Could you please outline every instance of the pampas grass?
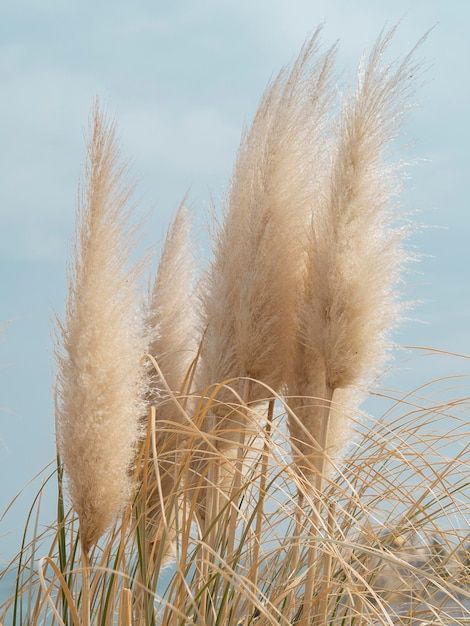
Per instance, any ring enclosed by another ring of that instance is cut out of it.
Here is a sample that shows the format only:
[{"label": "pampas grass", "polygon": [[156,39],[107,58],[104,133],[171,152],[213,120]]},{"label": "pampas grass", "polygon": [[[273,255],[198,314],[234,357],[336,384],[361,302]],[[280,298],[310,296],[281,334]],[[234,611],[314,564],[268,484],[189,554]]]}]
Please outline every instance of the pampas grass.
[{"label": "pampas grass", "polygon": [[[263,421],[263,411],[257,404],[279,392],[286,381],[293,355],[302,271],[302,254],[305,232],[305,220],[317,181],[312,173],[314,162],[320,171],[325,151],[324,133],[327,111],[332,98],[331,79],[335,48],[320,56],[318,42],[320,32],[319,28],[305,44],[291,67],[283,69],[265,92],[250,128],[242,138],[232,178],[224,219],[215,235],[213,258],[202,288],[202,321],[203,337],[198,375],[201,394],[213,394],[212,384],[219,383],[203,428],[217,436],[217,445],[224,448],[236,462],[215,470],[208,482],[227,486],[235,475],[232,488],[235,493],[238,489],[242,465],[241,452],[249,410],[255,420]],[[205,472],[203,462],[195,470],[196,480]],[[229,531],[229,543],[233,543],[233,522]]]},{"label": "pampas grass", "polygon": [[[194,281],[194,263],[189,236],[190,232],[190,224],[188,210],[183,203],[179,208],[166,237],[150,299],[147,320],[147,327],[150,337],[148,353],[156,359],[167,386],[175,393],[182,391],[184,381],[190,365],[195,356],[197,347],[197,332],[195,324]],[[158,381],[155,382],[153,400],[160,400],[163,389],[158,389]],[[160,416],[164,420],[165,408],[161,407]]]},{"label": "pampas grass", "polygon": [[[391,209],[391,201],[395,188],[393,170],[384,163],[384,150],[396,127],[404,96],[409,88],[409,78],[415,71],[410,54],[398,67],[383,67],[382,59],[394,32],[393,28],[379,37],[364,67],[360,69],[359,83],[355,94],[345,101],[338,125],[337,143],[333,150],[331,169],[325,181],[325,192],[314,205],[309,231],[303,305],[301,305],[297,356],[289,386],[293,414],[289,419],[298,464],[309,474],[316,470],[316,487],[321,491],[326,476],[333,468],[325,459],[336,458],[350,438],[351,412],[355,409],[350,388],[369,381],[383,362],[389,346],[388,335],[399,314],[396,286],[404,255],[401,244],[403,232],[396,227]],[[312,547],[309,560],[309,573],[306,584],[306,596],[313,595],[316,548]],[[308,602],[300,626],[307,626],[311,620],[312,604]],[[333,403],[334,395],[340,389],[338,404]],[[309,396],[314,398],[310,405],[302,405]],[[328,558],[323,568],[331,567]]]},{"label": "pampas grass", "polygon": [[[148,351],[153,361],[149,363],[150,378],[148,403],[155,407],[156,422],[155,427],[156,447],[158,451],[157,474],[153,488],[150,492],[149,518],[153,520],[156,534],[166,512],[161,510],[162,504],[174,495],[177,476],[175,451],[179,449],[182,439],[178,432],[178,424],[184,424],[185,413],[174,400],[174,396],[183,395],[190,381],[190,365],[196,355],[197,335],[193,278],[194,264],[189,238],[190,226],[188,211],[184,204],[180,206],[166,237],[148,307],[146,326],[150,341]],[[154,363],[159,367],[157,372]]]},{"label": "pampas grass", "polygon": [[[395,285],[402,265],[402,234],[390,209],[395,175],[384,163],[384,148],[394,131],[413,66],[410,55],[399,67],[382,67],[382,58],[393,32],[382,34],[365,65],[357,91],[345,101],[333,143],[329,139],[333,49],[320,57],[317,31],[290,68],[282,71],[269,88],[239,150],[224,221],[216,234],[214,257],[203,283],[201,328],[194,332],[191,265],[187,211],[181,207],[168,234],[144,323],[135,318],[135,272],[124,269],[130,247],[123,168],[118,165],[114,128],[95,110],[89,152],[86,190],[81,201],[77,248],[59,354],[58,441],[73,505],[66,505],[61,464],[42,481],[26,522],[19,554],[0,576],[14,579],[14,593],[0,608],[0,622],[18,626],[157,626],[300,626],[463,625],[468,615],[468,452],[464,444],[468,397],[433,404],[422,389],[391,398],[382,393],[383,415],[370,425],[357,417],[351,394],[364,390],[379,369],[390,346],[389,330],[400,309]],[[39,502],[57,478],[57,521],[43,525]],[[319,454],[324,451],[341,472],[331,473]],[[346,437],[355,438],[357,445],[338,458]],[[176,546],[171,564],[167,560],[169,544]],[[140,439],[138,423],[147,424]]]},{"label": "pampas grass", "polygon": [[65,468],[71,500],[80,521],[81,542],[85,553],[111,525],[132,494],[130,471],[137,447],[139,423],[143,408],[143,373],[142,362],[145,346],[135,307],[136,299],[136,270],[126,269],[132,238],[127,224],[129,188],[124,179],[126,169],[118,162],[118,147],[114,125],[109,123],[96,104],[92,116],[85,174],[85,186],[81,193],[77,218],[77,239],[70,278],[65,320],[59,325],[57,404],[57,432],[58,448]]},{"label": "pampas grass", "polygon": [[[322,136],[327,107],[331,97],[330,85],[333,50],[318,58],[318,30],[304,47],[290,70],[283,70],[265,93],[250,129],[243,137],[232,179],[226,212],[223,223],[216,234],[213,260],[207,276],[203,298],[203,326],[205,333],[201,355],[200,381],[202,390],[217,381],[232,383],[241,376],[258,380],[275,391],[279,391],[284,381],[292,356],[298,301],[298,287],[301,274],[301,256],[305,218],[309,205],[307,179],[313,175],[308,167],[310,161],[321,158],[323,149]],[[266,389],[253,385],[243,399],[248,402],[266,398]],[[238,393],[243,392],[243,384],[238,384]],[[305,150],[305,143],[312,147],[310,151]],[[226,400],[231,396],[226,394],[222,397]]]},{"label": "pampas grass", "polygon": [[[350,436],[351,417],[360,401],[358,386],[367,384],[375,377],[391,348],[390,331],[399,319],[402,307],[397,295],[397,285],[406,256],[402,244],[406,229],[396,226],[397,216],[393,211],[393,200],[398,187],[397,168],[386,163],[385,150],[397,127],[416,67],[411,53],[397,66],[384,66],[382,60],[394,33],[394,28],[380,36],[364,66],[360,68],[357,91],[345,101],[337,126],[338,130],[329,174],[325,181],[325,190],[314,205],[308,236],[304,299],[301,307],[297,353],[288,392],[300,399],[291,399],[291,406],[300,422],[290,419],[290,426],[296,448],[302,457],[318,457],[318,448],[337,460]],[[305,397],[317,398],[302,407]],[[319,465],[322,474],[323,459],[321,455]]]}]

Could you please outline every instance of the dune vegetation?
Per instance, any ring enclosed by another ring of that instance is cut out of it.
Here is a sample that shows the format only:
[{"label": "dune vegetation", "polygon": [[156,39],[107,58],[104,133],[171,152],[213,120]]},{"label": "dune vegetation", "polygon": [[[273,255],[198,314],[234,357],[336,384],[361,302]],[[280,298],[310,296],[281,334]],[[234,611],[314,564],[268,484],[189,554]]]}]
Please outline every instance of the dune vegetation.
[{"label": "dune vegetation", "polygon": [[[147,294],[140,293],[146,263],[131,263],[136,234],[128,171],[120,158],[116,127],[96,103],[92,110],[84,179],[80,191],[65,313],[57,322],[56,349],[57,370],[56,401],[57,460],[40,474],[38,491],[30,509],[18,554],[0,576],[15,576],[15,591],[0,608],[0,623],[15,626],[188,626],[327,626],[465,624],[469,618],[468,459],[465,437],[467,401],[464,397],[436,404],[427,389],[381,397],[382,414],[366,416],[361,405],[377,388],[377,382],[394,349],[392,334],[406,307],[401,294],[410,225],[398,210],[402,165],[392,161],[390,148],[410,101],[419,69],[415,48],[401,60],[389,64],[385,59],[395,31],[384,30],[359,67],[356,85],[338,92],[335,64],[336,46],[322,50],[319,29],[306,41],[296,60],[269,83],[250,127],[243,133],[221,219],[214,225],[212,258],[202,274],[196,272],[191,240],[191,212],[183,201],[168,231],[155,277]],[[41,511],[42,492],[53,487],[57,492],[57,517],[52,523]]]}]

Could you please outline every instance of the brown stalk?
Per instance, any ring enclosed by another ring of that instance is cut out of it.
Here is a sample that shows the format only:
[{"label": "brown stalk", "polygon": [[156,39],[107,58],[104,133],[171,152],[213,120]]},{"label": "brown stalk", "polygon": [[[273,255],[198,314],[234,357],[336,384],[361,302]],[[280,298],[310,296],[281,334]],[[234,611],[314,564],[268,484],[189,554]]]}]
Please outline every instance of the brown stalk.
[{"label": "brown stalk", "polygon": [[[231,502],[228,532],[227,547],[227,559],[229,560],[233,557],[235,542],[236,529],[238,518],[238,501],[240,489],[242,484],[243,468],[243,463],[245,447],[245,438],[246,424],[242,422],[239,426],[237,448],[237,456],[235,464],[233,484],[230,497]],[[245,378],[242,396],[244,402],[248,403],[252,384],[251,378]],[[245,416],[248,420],[248,405],[246,404]]]},{"label": "brown stalk", "polygon": [[90,584],[89,571],[90,565],[87,551],[85,549],[82,544],[82,585],[81,610],[81,616],[82,626],[90,626]]},{"label": "brown stalk", "polygon": [[[332,582],[331,578],[332,570],[332,561],[331,548],[328,546],[325,551],[323,561],[324,561],[323,568],[323,591],[321,595],[319,593],[319,609],[320,623],[327,624],[328,612],[328,605],[329,595],[331,592],[331,586]],[[334,537],[335,517],[336,510],[334,501],[328,506],[328,521],[327,526],[328,538]]]},{"label": "brown stalk", "polygon": [[[331,404],[333,394],[333,390],[327,386],[325,393],[325,404],[323,410],[323,415],[320,445],[320,457],[318,463],[318,472],[316,476],[316,489],[314,494],[313,517],[310,521],[310,531],[312,535],[316,535],[318,531],[317,523],[321,524],[322,504],[321,497],[323,486],[328,439],[329,423]],[[318,567],[319,562],[321,558],[321,550],[317,542],[313,543],[309,542],[308,555],[307,575],[305,585],[305,595],[301,622],[298,626],[310,626],[312,619],[312,613],[314,609],[314,605],[313,598]]]},{"label": "brown stalk", "polygon": [[271,399],[269,402],[265,428],[264,441],[262,456],[261,469],[259,488],[259,494],[257,504],[254,547],[251,570],[249,574],[249,579],[252,583],[255,590],[257,588],[261,539],[263,535],[264,502],[266,494],[267,473],[269,457],[269,440],[271,433],[275,399]]},{"label": "brown stalk", "polygon": [[132,591],[128,588],[123,588],[121,592],[119,612],[119,626],[132,626]]}]

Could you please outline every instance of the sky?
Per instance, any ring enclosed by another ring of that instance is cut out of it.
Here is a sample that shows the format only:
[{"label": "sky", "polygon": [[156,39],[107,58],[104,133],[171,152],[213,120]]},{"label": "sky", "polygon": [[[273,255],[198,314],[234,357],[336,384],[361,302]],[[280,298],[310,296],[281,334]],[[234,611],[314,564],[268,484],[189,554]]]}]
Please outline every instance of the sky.
[{"label": "sky", "polygon": [[[417,302],[395,337],[400,345],[428,346],[470,355],[470,218],[468,208],[469,143],[469,32],[470,4],[461,0],[289,0],[232,1],[188,0],[159,1],[17,0],[0,4],[0,147],[0,323],[4,326],[0,342],[0,510],[54,456],[53,343],[54,313],[62,313],[78,183],[84,156],[84,134],[92,101],[97,94],[118,123],[123,154],[129,159],[136,184],[137,218],[144,218],[139,252],[150,250],[156,259],[169,221],[182,197],[188,192],[195,223],[195,244],[202,264],[207,257],[207,210],[213,200],[220,207],[243,126],[249,123],[267,81],[297,53],[305,38],[322,22],[325,47],[339,39],[338,88],[343,91],[351,82],[357,61],[372,44],[382,27],[402,20],[391,50],[391,59],[404,55],[429,28],[435,27],[420,50],[424,70],[417,82],[414,103],[393,152],[409,164],[401,208],[412,213],[419,227],[409,243],[420,257],[406,277],[406,298]],[[419,353],[401,351],[382,384],[407,390],[434,376],[470,374],[467,359],[432,359]],[[0,525],[0,561],[11,555],[28,500],[25,495]]]}]

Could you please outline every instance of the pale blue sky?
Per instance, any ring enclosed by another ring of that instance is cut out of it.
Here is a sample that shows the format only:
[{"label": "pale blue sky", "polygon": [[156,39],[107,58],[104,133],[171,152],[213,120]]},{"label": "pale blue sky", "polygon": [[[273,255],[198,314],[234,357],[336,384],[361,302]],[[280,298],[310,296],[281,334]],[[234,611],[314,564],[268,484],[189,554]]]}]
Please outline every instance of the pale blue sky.
[{"label": "pale blue sky", "polygon": [[[212,0],[113,2],[34,0],[17,0],[0,5],[0,68],[2,95],[0,102],[0,320],[11,321],[0,341],[0,510],[31,476],[53,456],[54,426],[52,404],[53,364],[51,356],[52,313],[62,310],[65,291],[65,267],[73,225],[77,183],[83,156],[83,132],[92,98],[98,93],[119,121],[124,154],[131,159],[137,180],[140,215],[148,215],[142,247],[154,246],[157,252],[170,215],[188,188],[197,223],[196,240],[202,250],[206,243],[204,212],[212,195],[218,201],[225,189],[242,126],[250,119],[267,80],[296,54],[305,37],[322,21],[326,46],[340,39],[340,84],[346,84],[361,53],[368,48],[384,24],[403,19],[391,55],[404,54],[429,27],[438,24],[420,52],[429,66],[395,151],[412,164],[403,200],[406,209],[420,211],[417,220],[430,227],[413,237],[413,244],[424,257],[407,279],[408,297],[422,301],[397,336],[398,341],[470,353],[469,240],[468,190],[469,166],[469,114],[470,4],[462,0],[301,0],[223,1]],[[432,375],[469,372],[464,362],[433,361],[401,355],[385,383],[410,389]],[[0,559],[10,553],[27,499],[0,527]]]}]

